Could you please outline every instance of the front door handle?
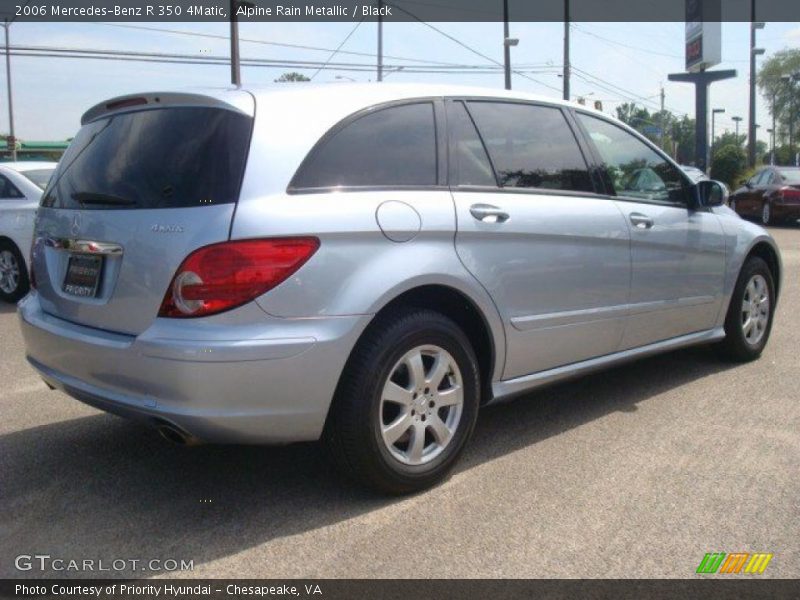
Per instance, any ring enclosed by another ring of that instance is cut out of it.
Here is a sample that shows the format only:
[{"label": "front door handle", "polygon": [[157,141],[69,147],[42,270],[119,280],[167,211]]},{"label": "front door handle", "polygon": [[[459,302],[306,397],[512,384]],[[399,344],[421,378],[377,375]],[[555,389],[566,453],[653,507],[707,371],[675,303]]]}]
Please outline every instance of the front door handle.
[{"label": "front door handle", "polygon": [[652,219],[643,214],[639,213],[631,213],[629,216],[631,222],[636,228],[641,229],[649,229],[653,227],[654,223]]},{"label": "front door handle", "polygon": [[500,209],[499,207],[487,204],[475,204],[470,207],[470,212],[473,217],[481,222],[492,223],[505,223],[509,218],[509,214]]}]

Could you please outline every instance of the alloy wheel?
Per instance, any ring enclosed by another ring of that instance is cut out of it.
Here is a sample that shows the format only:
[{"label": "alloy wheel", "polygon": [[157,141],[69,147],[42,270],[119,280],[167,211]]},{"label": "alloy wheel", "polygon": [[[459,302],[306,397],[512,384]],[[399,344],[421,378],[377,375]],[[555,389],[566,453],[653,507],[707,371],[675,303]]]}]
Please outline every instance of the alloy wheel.
[{"label": "alloy wheel", "polygon": [[19,285],[20,273],[20,267],[16,258],[12,252],[8,250],[4,250],[0,252],[0,290],[6,294],[13,294],[17,289]]},{"label": "alloy wheel", "polygon": [[393,367],[381,393],[379,416],[381,437],[390,454],[403,464],[417,466],[431,462],[444,451],[453,439],[462,417],[464,398],[462,375],[454,358],[443,348],[433,345],[422,345],[409,350]]},{"label": "alloy wheel", "polygon": [[753,346],[757,345],[765,334],[769,322],[770,310],[770,304],[768,286],[765,278],[759,274],[754,274],[745,288],[742,304],[742,317],[741,321],[742,329],[746,342]]},{"label": "alloy wheel", "polygon": [[763,224],[765,225],[769,224],[771,217],[771,213],[770,204],[767,202],[763,203],[761,219]]}]

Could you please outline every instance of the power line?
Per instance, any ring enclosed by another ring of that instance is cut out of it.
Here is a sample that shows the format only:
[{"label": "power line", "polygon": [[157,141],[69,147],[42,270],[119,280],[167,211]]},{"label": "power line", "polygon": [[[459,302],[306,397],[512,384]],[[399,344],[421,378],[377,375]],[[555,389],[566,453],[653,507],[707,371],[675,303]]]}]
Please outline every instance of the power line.
[{"label": "power line", "polygon": [[[401,7],[384,0],[385,4],[392,6],[405,13],[420,23],[433,30],[472,53],[493,63],[505,67],[502,63],[476,50],[467,44],[421,19],[411,12]],[[511,70],[516,74],[536,83],[554,90],[560,93],[560,89],[526,75],[516,70]]]},{"label": "power line", "polygon": [[[76,48],[31,46],[12,46],[10,54],[14,56],[131,61],[151,63],[212,65],[229,65],[229,57],[216,55],[202,55],[157,53]],[[356,72],[371,72],[374,68],[372,64],[361,63],[306,61],[241,58],[242,64],[248,66],[275,68],[309,68],[329,70],[340,70]],[[440,74],[497,74],[500,69],[491,65],[468,65],[452,67],[423,65],[419,66],[403,66],[404,72],[425,74],[429,73]],[[532,69],[528,72],[541,73],[553,72],[551,69]],[[388,68],[395,69],[400,65],[388,65]],[[0,55],[5,55],[5,49],[0,49]]]},{"label": "power line", "polygon": [[364,19],[363,17],[353,28],[342,41],[339,45],[330,55],[323,65],[319,67],[315,73],[310,77],[310,80],[313,80],[319,73],[323,68],[327,66],[334,57],[350,38],[360,26],[363,23]]},{"label": "power line", "polygon": [[[98,25],[146,31],[212,39],[229,40],[229,36],[225,35],[186,31],[164,28],[112,23],[92,23]],[[277,42],[247,38],[240,38],[240,42],[320,52],[334,52],[332,48]],[[383,55],[388,59],[445,66],[461,66],[455,63],[388,55]],[[339,54],[374,58],[377,54],[355,51],[339,50]]]}]

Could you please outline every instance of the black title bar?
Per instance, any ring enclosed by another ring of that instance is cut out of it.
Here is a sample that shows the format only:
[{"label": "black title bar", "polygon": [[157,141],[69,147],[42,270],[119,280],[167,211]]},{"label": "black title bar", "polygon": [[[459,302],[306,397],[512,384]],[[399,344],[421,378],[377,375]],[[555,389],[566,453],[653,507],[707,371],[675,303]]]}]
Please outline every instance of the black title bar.
[{"label": "black title bar", "polygon": [[[379,17],[388,22],[482,22],[503,20],[503,2],[498,0],[40,0],[0,0],[0,18],[23,22],[81,22],[104,21],[133,22],[209,22],[230,20],[232,10],[240,22],[341,22],[376,21]],[[683,22],[688,12],[719,14],[719,0],[568,0],[570,20],[576,22]],[[519,22],[560,22],[564,20],[565,0],[509,0],[509,20]],[[773,22],[791,22],[800,19],[798,0],[756,0],[756,20]],[[724,0],[718,20],[729,22],[746,22],[751,20],[751,0]],[[703,11],[704,4],[715,4],[714,11]]]}]

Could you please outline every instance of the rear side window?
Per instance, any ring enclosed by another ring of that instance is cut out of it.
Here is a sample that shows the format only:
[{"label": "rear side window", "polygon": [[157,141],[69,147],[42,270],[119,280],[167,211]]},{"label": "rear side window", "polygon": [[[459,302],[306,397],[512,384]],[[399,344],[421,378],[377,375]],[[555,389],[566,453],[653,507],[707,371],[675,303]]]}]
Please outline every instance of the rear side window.
[{"label": "rear side window", "polygon": [[153,109],[114,115],[89,123],[81,129],[62,158],[41,202],[42,206],[75,209],[151,209],[202,206],[236,202],[249,146],[252,118],[226,109],[200,107]]},{"label": "rear side window", "polygon": [[489,152],[502,187],[537,188],[559,190],[589,192],[594,191],[590,174],[577,141],[560,109],[552,107],[510,103],[477,101],[467,104]]},{"label": "rear side window", "polygon": [[5,176],[1,175],[0,174],[0,199],[17,199],[25,197]]},{"label": "rear side window", "polygon": [[322,140],[311,152],[292,181],[291,188],[363,187],[368,186],[422,186],[435,185],[437,180],[436,135],[432,103],[426,102],[377,109],[348,123]]}]

